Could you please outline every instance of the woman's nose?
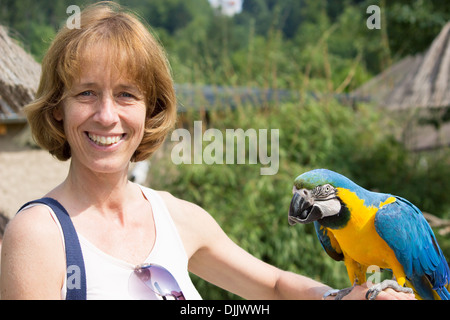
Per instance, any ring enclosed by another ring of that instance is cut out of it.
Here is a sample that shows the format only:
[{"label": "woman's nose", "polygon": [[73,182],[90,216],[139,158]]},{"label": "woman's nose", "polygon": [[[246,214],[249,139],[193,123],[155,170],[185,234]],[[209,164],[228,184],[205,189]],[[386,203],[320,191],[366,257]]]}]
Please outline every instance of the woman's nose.
[{"label": "woman's nose", "polygon": [[108,126],[117,123],[119,120],[117,109],[117,106],[113,98],[109,96],[104,96],[99,100],[96,112],[94,116],[94,120],[100,123],[105,126]]}]

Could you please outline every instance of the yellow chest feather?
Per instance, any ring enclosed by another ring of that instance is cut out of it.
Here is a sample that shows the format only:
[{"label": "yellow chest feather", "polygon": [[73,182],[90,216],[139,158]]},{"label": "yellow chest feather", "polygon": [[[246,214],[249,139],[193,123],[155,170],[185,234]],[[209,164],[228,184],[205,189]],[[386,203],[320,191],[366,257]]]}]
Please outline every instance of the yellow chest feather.
[{"label": "yellow chest feather", "polygon": [[385,202],[380,203],[379,207],[368,207],[364,205],[364,200],[358,198],[355,193],[345,189],[337,188],[339,196],[346,205],[350,212],[351,217],[346,226],[340,229],[329,230],[335,237],[343,252],[354,260],[365,265],[371,265],[375,264],[381,267],[389,267],[387,264],[395,255],[383,239],[378,234],[375,229],[374,221],[377,211],[384,205],[395,202],[395,197],[389,197]]}]

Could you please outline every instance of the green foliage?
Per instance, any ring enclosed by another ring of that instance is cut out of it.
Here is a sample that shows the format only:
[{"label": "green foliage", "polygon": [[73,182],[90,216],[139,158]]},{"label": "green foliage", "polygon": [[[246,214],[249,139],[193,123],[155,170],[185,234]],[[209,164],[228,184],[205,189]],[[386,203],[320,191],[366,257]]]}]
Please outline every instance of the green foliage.
[{"label": "green foliage", "polygon": [[445,23],[449,22],[450,8],[446,1],[436,0],[430,0],[426,1],[418,0],[399,0],[395,1],[389,1],[387,13],[387,18],[389,22],[390,38],[390,45],[394,52],[399,55],[414,54],[418,52],[426,50],[429,44],[440,31]]}]

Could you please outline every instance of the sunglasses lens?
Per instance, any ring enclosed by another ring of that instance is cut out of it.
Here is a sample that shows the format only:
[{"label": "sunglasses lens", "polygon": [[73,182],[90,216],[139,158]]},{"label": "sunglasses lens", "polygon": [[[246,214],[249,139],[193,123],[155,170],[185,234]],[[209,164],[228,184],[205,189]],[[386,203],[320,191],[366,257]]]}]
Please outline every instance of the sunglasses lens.
[{"label": "sunglasses lens", "polygon": [[136,269],[134,272],[139,279],[149,288],[155,293],[161,297],[165,300],[169,299],[180,300],[185,300],[184,296],[178,284],[175,279],[169,271],[162,267],[155,265],[148,265]]}]

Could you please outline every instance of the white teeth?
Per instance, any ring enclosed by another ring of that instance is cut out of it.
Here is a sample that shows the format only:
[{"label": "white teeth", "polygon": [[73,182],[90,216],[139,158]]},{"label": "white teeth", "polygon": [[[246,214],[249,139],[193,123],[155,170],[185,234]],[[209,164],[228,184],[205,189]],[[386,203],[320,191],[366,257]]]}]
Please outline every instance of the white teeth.
[{"label": "white teeth", "polygon": [[115,136],[108,136],[108,137],[96,135],[91,133],[88,133],[88,137],[91,138],[89,139],[99,145],[103,146],[107,146],[118,143],[121,140],[122,136],[123,135]]}]

